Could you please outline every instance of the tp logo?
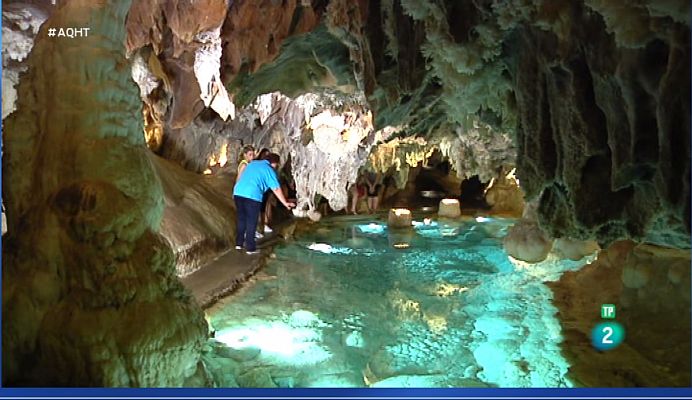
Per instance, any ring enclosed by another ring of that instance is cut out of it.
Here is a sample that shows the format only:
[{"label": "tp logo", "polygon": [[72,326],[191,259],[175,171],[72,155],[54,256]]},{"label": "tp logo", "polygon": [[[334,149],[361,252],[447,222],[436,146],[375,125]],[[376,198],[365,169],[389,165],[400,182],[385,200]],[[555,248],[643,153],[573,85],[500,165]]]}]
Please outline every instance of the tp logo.
[{"label": "tp logo", "polygon": [[611,350],[619,346],[624,340],[625,334],[625,330],[623,326],[614,320],[616,313],[616,307],[612,304],[603,304],[601,307],[601,318],[614,321],[610,321],[602,322],[596,325],[591,332],[592,344],[597,350],[604,351]]},{"label": "tp logo", "polygon": [[615,319],[616,314],[616,310],[615,305],[611,304],[603,304],[601,307],[601,318],[604,319]]}]

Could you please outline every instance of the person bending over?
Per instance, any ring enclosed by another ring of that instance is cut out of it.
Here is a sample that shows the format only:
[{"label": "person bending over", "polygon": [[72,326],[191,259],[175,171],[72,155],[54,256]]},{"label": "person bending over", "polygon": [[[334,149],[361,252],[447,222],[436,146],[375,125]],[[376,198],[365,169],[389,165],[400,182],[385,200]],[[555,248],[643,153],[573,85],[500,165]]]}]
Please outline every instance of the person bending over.
[{"label": "person bending over", "polygon": [[265,192],[272,191],[280,202],[288,209],[294,208],[295,204],[287,201],[281,189],[275,169],[279,166],[280,158],[277,154],[271,153],[263,160],[255,160],[250,162],[235,186],[233,193],[237,213],[236,250],[241,250],[244,246],[247,254],[257,254],[256,243],[254,234],[262,205],[262,199]]}]

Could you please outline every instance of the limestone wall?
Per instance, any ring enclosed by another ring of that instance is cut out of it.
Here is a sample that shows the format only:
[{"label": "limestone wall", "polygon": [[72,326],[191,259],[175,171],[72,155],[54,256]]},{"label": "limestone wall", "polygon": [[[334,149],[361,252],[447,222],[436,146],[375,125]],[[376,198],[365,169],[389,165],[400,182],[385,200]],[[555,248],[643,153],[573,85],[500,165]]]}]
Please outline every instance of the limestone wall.
[{"label": "limestone wall", "polygon": [[[3,196],[6,205],[9,232],[3,238],[3,385],[102,386],[178,386],[196,370],[207,328],[201,311],[176,278],[172,251],[157,233],[164,208],[161,185],[148,158],[142,132],[141,101],[130,75],[130,62],[124,57],[125,21],[130,1],[95,1],[77,0],[63,3],[41,28],[28,61],[28,71],[19,84],[17,110],[4,121]],[[88,38],[48,38],[47,27],[90,27]]]}]

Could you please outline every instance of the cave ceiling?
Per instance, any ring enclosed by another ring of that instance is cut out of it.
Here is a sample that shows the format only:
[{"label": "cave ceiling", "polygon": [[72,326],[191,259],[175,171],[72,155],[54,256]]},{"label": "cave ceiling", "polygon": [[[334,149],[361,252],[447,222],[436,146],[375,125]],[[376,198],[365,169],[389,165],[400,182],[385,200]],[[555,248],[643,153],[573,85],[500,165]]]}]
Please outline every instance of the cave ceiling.
[{"label": "cave ceiling", "polygon": [[[201,45],[200,34],[218,28],[222,51],[220,79],[236,107],[248,106],[259,95],[276,91],[293,98],[306,93],[334,93],[362,98],[361,104],[372,111],[374,129],[395,128],[390,138],[416,136],[437,144],[447,141],[446,151],[463,175],[480,174],[490,176],[500,165],[514,165],[527,199],[539,202],[539,219],[555,236],[596,237],[606,243],[623,236],[682,245],[689,242],[689,2],[677,0],[616,2],[595,0],[571,1],[523,0],[508,1],[396,0],[369,1],[327,0],[242,1],[208,0],[201,2],[175,1],[134,1],[127,22],[127,52],[152,52],[169,87],[163,125],[178,128],[190,125],[205,107],[195,84],[195,53]],[[490,151],[500,143],[506,147],[505,151]]]}]

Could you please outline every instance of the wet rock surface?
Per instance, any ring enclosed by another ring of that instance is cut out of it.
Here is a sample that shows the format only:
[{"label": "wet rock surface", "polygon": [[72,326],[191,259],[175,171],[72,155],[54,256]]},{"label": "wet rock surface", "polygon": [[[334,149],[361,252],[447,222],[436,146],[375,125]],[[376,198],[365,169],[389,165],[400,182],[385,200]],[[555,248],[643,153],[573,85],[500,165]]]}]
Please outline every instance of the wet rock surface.
[{"label": "wet rock surface", "polygon": [[3,188],[9,231],[3,240],[3,385],[94,386],[180,386],[197,371],[201,348],[208,335],[202,312],[176,278],[173,253],[157,232],[163,211],[163,195],[146,150],[139,116],[140,102],[124,56],[124,23],[130,2],[114,1],[96,3],[70,2],[59,7],[46,23],[61,26],[77,26],[85,19],[91,21],[91,35],[76,41],[58,41],[47,38],[45,24],[39,31],[27,64],[27,73],[19,84],[17,110],[4,120]]},{"label": "wet rock surface", "polygon": [[[599,253],[597,260],[578,271],[565,273],[559,281],[548,284],[554,292],[554,303],[559,311],[558,316],[563,323],[564,337],[561,350],[571,364],[569,375],[577,384],[588,387],[677,387],[690,385],[690,360],[688,356],[690,349],[690,255],[688,251],[668,249],[650,245],[638,245],[632,242],[617,242]],[[616,320],[626,328],[625,342],[617,348],[606,352],[596,351],[591,344],[590,332],[599,321],[599,311],[602,304],[616,304]]]},{"label": "wet rock surface", "polygon": [[[622,237],[689,249],[689,26],[685,4],[663,6],[655,2],[614,6],[601,1],[503,3],[499,2],[474,3],[410,1],[356,2],[336,0],[328,2],[233,2],[227,9],[211,14],[223,1],[209,1],[208,8],[181,2],[209,25],[179,16],[174,9],[155,4],[152,11],[139,2],[132,13],[139,19],[156,22],[153,30],[130,24],[128,49],[151,45],[168,77],[164,90],[171,98],[171,112],[159,109],[156,120],[166,120],[163,135],[177,141],[175,130],[186,129],[203,109],[196,89],[179,86],[191,80],[192,62],[193,36],[223,20],[220,36],[224,39],[221,76],[232,97],[247,106],[261,93],[279,91],[290,96],[329,88],[345,96],[360,92],[373,112],[374,129],[395,128],[392,138],[421,136],[447,156],[460,178],[479,174],[484,182],[495,176],[496,168],[516,165],[521,187],[529,200],[539,199],[539,223],[552,236],[586,240],[595,239],[603,245]],[[297,77],[309,70],[312,77],[300,77],[300,85],[274,78],[286,74]],[[497,203],[503,196],[498,187],[489,194]],[[169,46],[161,38],[171,30],[174,43]],[[240,141],[253,137],[256,128],[252,126]],[[168,23],[161,18],[170,14],[178,18]],[[269,28],[265,16],[276,16]],[[313,52],[301,50],[301,43],[313,48]],[[197,156],[186,156],[184,164]]]},{"label": "wet rock surface", "polygon": [[166,240],[175,255],[176,274],[181,277],[191,274],[202,266],[208,263],[231,246],[235,239],[235,207],[231,195],[235,178],[231,171],[212,176],[195,174],[183,169],[178,165],[150,153],[150,159],[157,175],[162,184],[164,201],[164,209],[159,232]]},{"label": "wet rock surface", "polygon": [[[656,246],[690,249],[690,84],[689,4],[685,2],[531,1],[527,2],[390,0],[384,1],[204,1],[62,2],[57,8],[29,0],[3,3],[3,62],[3,201],[8,230],[3,241],[3,384],[170,386],[210,380],[198,362],[206,329],[199,310],[174,275],[189,273],[232,242],[233,214],[226,171],[236,169],[240,147],[249,143],[290,156],[302,214],[317,220],[320,195],[336,210],[344,207],[360,167],[386,175],[393,181],[382,196],[396,199],[391,192],[415,193],[414,179],[434,152],[445,158],[457,180],[476,175],[484,182],[497,179],[485,196],[494,209],[520,215],[525,198],[536,205],[535,215],[512,228],[504,242],[510,256],[532,262],[584,258],[597,248],[627,238],[649,243],[631,248],[619,243],[602,252],[603,257],[580,275],[567,274],[558,286],[562,322],[568,333],[563,350],[574,360],[575,383],[604,386],[601,375],[583,366],[599,362],[620,373],[622,385],[689,385],[680,372],[690,368],[672,353],[689,354],[689,336],[668,313],[689,314],[689,263],[682,254]],[[619,296],[635,344],[596,358],[582,343],[593,312],[582,300],[594,286]],[[441,383],[437,372],[424,377],[408,363],[381,362],[376,358],[362,377],[333,364],[325,380],[343,385]],[[46,39],[41,23],[50,14],[49,23],[91,23],[92,36],[70,43]],[[230,386],[259,384],[291,387],[301,380],[283,372],[258,369],[239,380],[215,377]],[[652,323],[657,327],[650,337],[665,342],[663,327],[669,327],[677,343],[669,350],[657,348],[642,329]],[[369,345],[369,339],[352,328],[338,338],[353,350]],[[538,379],[518,357],[506,369],[530,383]],[[419,336],[413,345],[396,347],[398,354],[436,350]],[[473,348],[473,356],[489,367],[496,356],[490,345]],[[194,173],[176,170],[151,157],[150,150]],[[475,386],[478,371],[469,371],[459,382]],[[476,230],[462,236],[474,245],[484,241]],[[400,316],[419,315],[404,303],[397,305]],[[516,165],[516,181],[504,174]],[[135,332],[125,327],[146,326]],[[439,318],[429,323],[439,329]]]}]

